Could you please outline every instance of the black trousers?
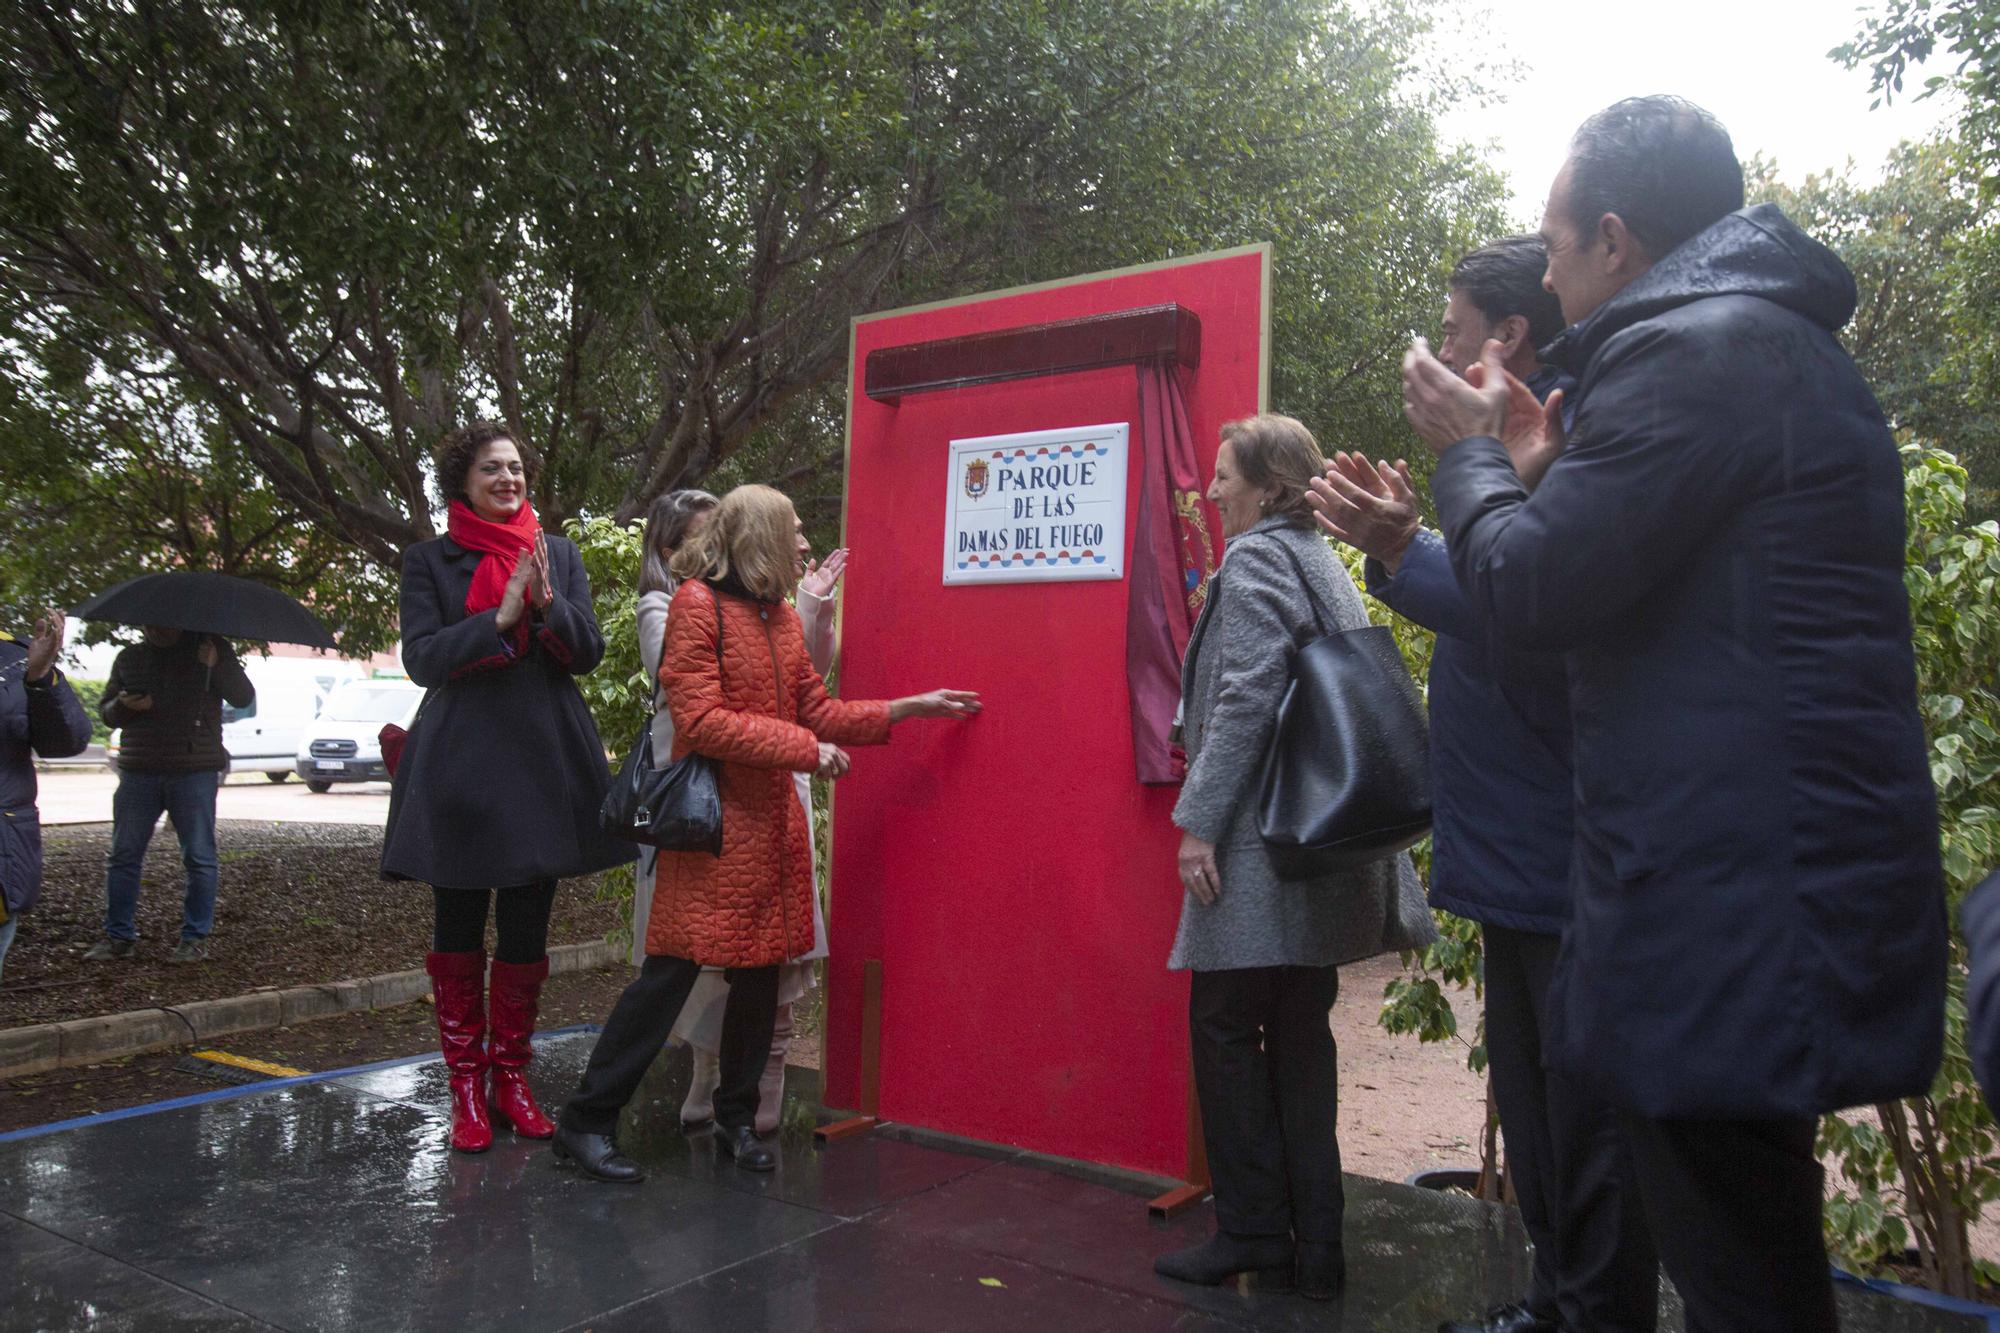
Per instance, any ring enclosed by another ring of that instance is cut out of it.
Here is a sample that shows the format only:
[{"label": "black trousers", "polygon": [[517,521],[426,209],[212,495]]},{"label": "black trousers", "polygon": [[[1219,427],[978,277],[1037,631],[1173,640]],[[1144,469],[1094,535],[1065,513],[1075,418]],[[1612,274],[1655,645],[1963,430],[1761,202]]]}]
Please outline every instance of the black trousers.
[{"label": "black trousers", "polygon": [[1533,1271],[1525,1303],[1537,1316],[1571,1329],[1623,1333],[1653,1333],[1659,1296],[1657,1256],[1615,1111],[1543,1065],[1542,1033],[1548,993],[1561,937],[1488,925],[1483,929],[1487,1052],[1510,1174],[1525,1226],[1535,1246]]},{"label": "black trousers", "polygon": [[1246,1236],[1291,1234],[1300,1241],[1334,1243],[1341,1240],[1344,1200],[1338,1142],[1336,1049],[1328,1017],[1339,987],[1336,967],[1258,967],[1192,973],[1190,1016],[1194,1072],[1220,1230]]},{"label": "black trousers", "polygon": [[438,952],[466,952],[483,949],[489,902],[497,898],[495,959],[505,963],[534,964],[546,954],[547,931],[558,881],[551,880],[495,891],[434,887],[434,950]]},{"label": "black trousers", "polygon": [[[640,971],[618,999],[591,1054],[578,1089],[562,1110],[563,1124],[580,1132],[608,1134],[668,1038],[701,969],[699,964],[676,956],[648,955]],[[714,1099],[715,1122],[724,1129],[754,1126],[761,1076],[768,1061],[776,1017],[779,969],[775,966],[725,970],[729,988],[722,1025],[718,1087]]]},{"label": "black trousers", "polygon": [[1821,1229],[1823,1174],[1813,1150],[1818,1121],[1811,1117],[1752,1120],[1651,1119],[1625,1113],[1620,1121],[1632,1151],[1637,1179],[1665,1267],[1685,1303],[1687,1333],[1833,1333],[1837,1326],[1832,1285]]}]

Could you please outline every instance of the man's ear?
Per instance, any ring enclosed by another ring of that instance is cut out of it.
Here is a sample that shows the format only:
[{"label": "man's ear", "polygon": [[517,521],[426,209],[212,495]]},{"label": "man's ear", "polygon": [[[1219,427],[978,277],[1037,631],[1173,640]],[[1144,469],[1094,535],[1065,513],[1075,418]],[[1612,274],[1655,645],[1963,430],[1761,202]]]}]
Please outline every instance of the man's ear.
[{"label": "man's ear", "polygon": [[1605,213],[1599,219],[1596,238],[1603,249],[1606,274],[1634,276],[1651,266],[1653,260],[1619,214]]},{"label": "man's ear", "polygon": [[1506,317],[1493,330],[1494,335],[1502,344],[1502,361],[1510,359],[1528,342],[1529,322],[1524,315],[1514,314]]}]

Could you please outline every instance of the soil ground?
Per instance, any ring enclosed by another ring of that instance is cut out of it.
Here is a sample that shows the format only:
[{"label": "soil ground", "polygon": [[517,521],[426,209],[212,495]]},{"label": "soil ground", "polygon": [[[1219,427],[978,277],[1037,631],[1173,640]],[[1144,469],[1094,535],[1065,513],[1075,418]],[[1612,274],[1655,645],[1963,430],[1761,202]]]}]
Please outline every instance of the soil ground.
[{"label": "soil ground", "polygon": [[[164,822],[153,837],[142,873],[138,952],[132,960],[85,964],[81,955],[102,936],[105,858],[110,838],[109,824],[71,825],[45,830],[45,888],[38,908],[23,916],[0,983],[0,1029],[370,975],[422,967],[432,919],[431,892],[423,885],[379,879],[381,829],[364,826],[224,820],[218,824],[220,884],[210,957],[202,963],[170,967],[164,959],[179,937],[184,877],[174,833]],[[599,940],[622,923],[618,912],[600,897],[601,876],[566,882],[557,898],[549,936],[551,945]]]}]

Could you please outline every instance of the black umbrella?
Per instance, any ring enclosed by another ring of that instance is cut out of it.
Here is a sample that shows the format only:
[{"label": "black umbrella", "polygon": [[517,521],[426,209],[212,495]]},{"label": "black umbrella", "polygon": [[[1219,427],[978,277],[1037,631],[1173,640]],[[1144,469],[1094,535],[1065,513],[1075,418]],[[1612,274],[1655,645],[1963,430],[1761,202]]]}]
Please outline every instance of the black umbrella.
[{"label": "black umbrella", "polygon": [[138,626],[155,625],[235,639],[293,644],[332,650],[337,646],[331,634],[311,612],[287,594],[248,579],[209,572],[171,572],[146,575],[127,580],[88,600],[71,614],[79,618]]}]

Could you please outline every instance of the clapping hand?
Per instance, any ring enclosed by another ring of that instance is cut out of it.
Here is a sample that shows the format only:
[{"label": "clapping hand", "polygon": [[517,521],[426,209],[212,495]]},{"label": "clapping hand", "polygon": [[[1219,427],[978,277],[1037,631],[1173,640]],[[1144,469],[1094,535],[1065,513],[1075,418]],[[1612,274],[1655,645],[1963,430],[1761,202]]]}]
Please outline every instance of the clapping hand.
[{"label": "clapping hand", "polygon": [[828,554],[823,561],[816,562],[808,560],[805,573],[800,584],[802,590],[820,600],[826,600],[833,595],[842,577],[848,557],[847,548],[838,548]]},{"label": "clapping hand", "polygon": [[1441,454],[1459,441],[1476,436],[1500,437],[1507,421],[1508,393],[1499,370],[1499,342],[1487,341],[1483,359],[1492,362],[1494,373],[1485,385],[1475,385],[1459,377],[1431,354],[1426,339],[1417,338],[1403,360],[1404,412],[1413,428],[1435,454]]},{"label": "clapping hand", "polygon": [[532,575],[529,586],[528,594],[537,613],[544,610],[554,601],[549,550],[545,533],[538,532],[529,556],[532,561]]},{"label": "clapping hand", "polygon": [[1378,560],[1393,574],[1420,526],[1420,515],[1406,464],[1399,460],[1393,467],[1386,460],[1371,464],[1359,453],[1336,452],[1323,477],[1311,480],[1308,501],[1315,511],[1315,522],[1331,536]]},{"label": "clapping hand", "polygon": [[50,674],[56,657],[61,650],[66,622],[63,613],[51,607],[35,622],[25,665],[25,682],[32,683],[43,680]]},{"label": "clapping hand", "polygon": [[530,583],[535,574],[535,562],[532,549],[517,560],[506,584],[496,612],[496,627],[503,633],[511,632],[523,617]]},{"label": "clapping hand", "polygon": [[1482,389],[1497,376],[1503,379],[1507,394],[1507,417],[1500,438],[1524,486],[1532,492],[1566,445],[1566,434],[1562,417],[1563,390],[1554,391],[1545,402],[1537,402],[1531,389],[1499,365],[1494,343],[1489,343],[1483,361],[1468,370],[1467,381]]}]

